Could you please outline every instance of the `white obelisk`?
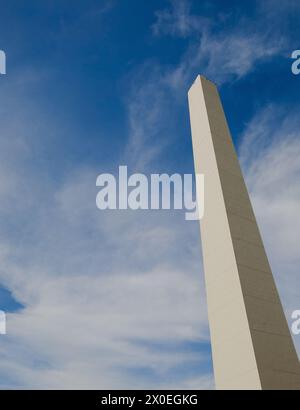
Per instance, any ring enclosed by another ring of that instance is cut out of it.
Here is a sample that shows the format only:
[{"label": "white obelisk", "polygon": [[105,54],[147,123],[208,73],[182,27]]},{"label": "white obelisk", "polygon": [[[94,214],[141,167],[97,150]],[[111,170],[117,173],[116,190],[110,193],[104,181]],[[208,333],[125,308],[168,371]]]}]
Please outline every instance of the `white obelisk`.
[{"label": "white obelisk", "polygon": [[217,389],[300,389],[300,367],[299,362],[257,225],[243,177],[227,124],[218,92],[216,86],[202,76],[198,76],[188,93],[191,125],[195,172],[205,174],[204,216],[200,222],[209,318],[215,380]]}]

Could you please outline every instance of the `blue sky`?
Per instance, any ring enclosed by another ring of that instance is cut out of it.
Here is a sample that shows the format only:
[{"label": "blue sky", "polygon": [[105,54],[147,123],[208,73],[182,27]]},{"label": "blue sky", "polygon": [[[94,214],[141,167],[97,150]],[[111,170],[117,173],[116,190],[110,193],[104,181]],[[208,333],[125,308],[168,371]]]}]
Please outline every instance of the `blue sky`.
[{"label": "blue sky", "polygon": [[[299,95],[300,77],[291,73],[291,52],[300,48],[300,7],[297,1],[172,1],[156,0],[145,2],[134,0],[72,1],[29,1],[0,1],[0,47],[7,55],[7,75],[0,75],[0,222],[0,308],[7,312],[8,335],[0,337],[0,386],[28,388],[213,388],[210,350],[198,223],[185,221],[181,212],[163,211],[134,212],[126,211],[101,213],[95,206],[97,174],[104,172],[116,173],[119,165],[128,165],[130,172],[193,172],[193,164],[186,92],[199,72],[218,84],[227,117],[244,171],[258,220],[287,315],[299,308],[299,251],[300,229],[298,213],[300,194]],[[300,343],[295,336],[295,343],[300,351]]]}]

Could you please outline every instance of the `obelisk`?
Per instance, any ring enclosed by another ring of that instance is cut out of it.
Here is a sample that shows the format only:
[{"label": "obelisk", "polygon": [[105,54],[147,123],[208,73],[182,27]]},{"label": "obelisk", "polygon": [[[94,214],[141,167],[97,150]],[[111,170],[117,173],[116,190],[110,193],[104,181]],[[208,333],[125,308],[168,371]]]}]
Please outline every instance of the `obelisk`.
[{"label": "obelisk", "polygon": [[300,369],[299,360],[295,349],[256,221],[217,89],[213,83],[202,76],[198,76],[188,93],[195,172],[204,175],[205,180],[204,203],[204,216],[200,222],[202,247],[208,308],[208,315],[210,330],[215,381],[217,389],[300,389]]}]

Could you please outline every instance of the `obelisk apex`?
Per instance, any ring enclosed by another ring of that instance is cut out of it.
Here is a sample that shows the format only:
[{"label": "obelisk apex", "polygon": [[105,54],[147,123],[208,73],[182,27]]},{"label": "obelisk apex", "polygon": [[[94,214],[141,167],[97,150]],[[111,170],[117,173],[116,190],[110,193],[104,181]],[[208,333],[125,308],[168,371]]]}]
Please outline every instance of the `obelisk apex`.
[{"label": "obelisk apex", "polygon": [[205,213],[200,223],[210,330],[215,380],[217,389],[300,389],[300,365],[268,261],[236,154],[216,86],[202,76],[198,76],[188,93],[195,172],[205,174]]}]

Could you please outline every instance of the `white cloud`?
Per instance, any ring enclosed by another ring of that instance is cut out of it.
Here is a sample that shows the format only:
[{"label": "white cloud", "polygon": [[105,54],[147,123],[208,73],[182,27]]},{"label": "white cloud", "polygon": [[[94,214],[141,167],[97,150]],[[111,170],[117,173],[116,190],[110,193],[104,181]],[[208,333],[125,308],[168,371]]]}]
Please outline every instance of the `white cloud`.
[{"label": "white cloud", "polygon": [[133,70],[130,76],[131,88],[127,103],[129,127],[129,139],[126,150],[126,157],[130,159],[130,165],[141,171],[158,162],[165,149],[175,142],[177,133],[175,128],[171,133],[171,125],[179,107],[186,103],[186,92],[196,77],[200,72],[219,85],[240,79],[255,70],[257,64],[267,61],[273,57],[282,54],[286,39],[280,30],[272,30],[265,29],[269,22],[268,17],[258,6],[256,12],[255,27],[252,20],[243,14],[239,20],[227,25],[230,28],[224,28],[224,19],[230,19],[231,15],[226,16],[218,14],[210,18],[199,15],[192,14],[191,3],[185,0],[169,1],[168,7],[156,12],[156,20],[152,28],[154,36],[168,35],[186,38],[186,49],[174,65],[164,66],[155,60],[149,59]]},{"label": "white cloud", "polygon": [[[33,104],[29,113],[22,112],[28,116],[25,130],[16,120],[15,131],[9,128],[9,120],[3,120],[4,137],[0,143],[0,150],[8,160],[2,162],[1,177],[5,187],[1,211],[7,222],[2,226],[0,254],[0,283],[10,290],[15,298],[24,305],[24,309],[8,315],[6,336],[0,340],[0,354],[1,360],[0,387],[41,388],[179,388],[212,386],[210,371],[201,372],[202,362],[207,369],[208,353],[184,347],[190,343],[208,343],[208,335],[204,289],[201,277],[201,266],[198,225],[185,222],[183,214],[163,212],[101,212],[95,206],[97,169],[75,167],[59,183],[52,181],[50,176],[36,171],[31,165],[32,153],[36,148],[40,129],[33,127],[30,119],[39,117],[39,109]],[[41,143],[46,147],[57,124],[47,122]],[[16,183],[7,183],[12,170],[16,178],[20,179],[20,189],[16,189]],[[149,141],[140,141],[141,156]],[[176,371],[183,368],[182,375]]]},{"label": "white cloud", "polygon": [[[146,369],[159,380],[159,376],[168,379],[170,371],[181,364],[200,363],[203,359],[199,353],[185,352],[176,349],[176,344],[190,340],[199,340],[201,327],[199,315],[195,315],[195,307],[201,315],[198,279],[197,275],[189,275],[188,280],[182,272],[160,270],[143,273],[130,273],[123,271],[119,274],[100,271],[98,277],[69,275],[58,278],[48,274],[31,286],[26,282],[27,292],[26,308],[23,312],[8,316],[8,344],[4,343],[4,350],[2,360],[2,369],[8,368],[7,378],[19,381],[23,387],[43,387],[126,388],[159,386],[161,382],[130,376],[130,372]],[[155,348],[156,343],[165,344],[169,349]],[[24,284],[19,292],[25,295]],[[9,371],[13,367],[17,368],[19,372]],[[179,379],[178,386],[186,381]]]},{"label": "white cloud", "polygon": [[177,36],[182,37],[186,37],[196,32],[200,31],[208,24],[208,20],[204,17],[193,15],[191,13],[191,3],[187,1],[183,0],[170,0],[171,7],[160,10],[156,12],[156,20],[152,27],[153,34],[156,36],[162,35],[164,34]]},{"label": "white cloud", "polygon": [[255,24],[253,24],[253,16],[251,19],[245,15],[240,16],[238,20],[224,27],[224,20],[232,18],[230,13],[226,16],[217,12],[210,18],[199,15],[192,14],[190,2],[183,0],[181,1],[171,1],[169,8],[157,12],[157,19],[153,27],[153,35],[169,35],[188,38],[189,42],[186,50],[177,66],[165,73],[169,83],[174,89],[186,88],[199,73],[206,75],[209,79],[221,85],[226,82],[240,79],[255,69],[256,64],[267,61],[273,56],[282,54],[286,40],[280,30],[266,30],[270,22],[267,14],[256,8]]},{"label": "white cloud", "polygon": [[168,118],[170,110],[169,103],[169,97],[165,86],[163,82],[164,78],[163,72],[159,64],[153,62],[149,62],[136,69],[132,75],[132,80],[131,89],[127,104],[129,127],[129,138],[125,154],[126,159],[129,160],[129,165],[141,171],[145,171],[151,162],[155,161],[169,142],[166,138],[163,128]]}]

